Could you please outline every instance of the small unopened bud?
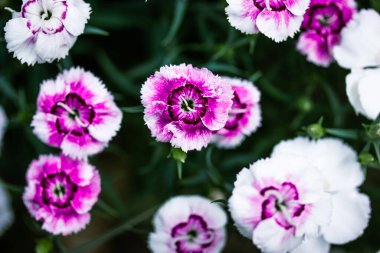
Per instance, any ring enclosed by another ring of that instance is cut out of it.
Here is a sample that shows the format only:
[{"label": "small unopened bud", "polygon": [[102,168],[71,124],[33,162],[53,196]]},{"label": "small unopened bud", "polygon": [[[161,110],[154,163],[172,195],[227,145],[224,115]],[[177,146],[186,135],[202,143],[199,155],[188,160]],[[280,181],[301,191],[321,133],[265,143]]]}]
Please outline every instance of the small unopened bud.
[{"label": "small unopened bud", "polygon": [[300,111],[305,112],[310,112],[312,110],[313,106],[313,102],[307,97],[300,97],[297,101],[297,107]]},{"label": "small unopened bud", "polygon": [[319,139],[323,137],[326,133],[326,131],[320,123],[314,123],[316,124],[309,125],[306,129],[307,134],[313,139]]},{"label": "small unopened bud", "polygon": [[380,139],[380,123],[375,123],[371,125],[370,125],[368,129],[368,135],[372,140],[376,140]]},{"label": "small unopened bud", "polygon": [[182,163],[186,163],[185,162],[187,156],[187,153],[182,150],[183,149],[177,148],[173,148],[171,151],[170,156],[175,160]]},{"label": "small unopened bud", "polygon": [[367,152],[362,152],[359,156],[359,160],[361,164],[366,166],[367,165],[371,164],[371,163],[375,162],[375,159],[373,155]]}]

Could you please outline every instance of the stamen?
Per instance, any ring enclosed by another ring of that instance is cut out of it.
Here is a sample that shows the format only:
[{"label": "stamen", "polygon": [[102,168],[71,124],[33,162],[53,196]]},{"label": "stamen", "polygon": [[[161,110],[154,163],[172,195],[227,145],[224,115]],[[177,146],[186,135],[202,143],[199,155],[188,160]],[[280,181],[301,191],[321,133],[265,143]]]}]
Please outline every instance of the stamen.
[{"label": "stamen", "polygon": [[4,7],[4,9],[12,13],[15,13],[16,11],[8,7]]},{"label": "stamen", "polygon": [[63,108],[68,112],[73,115],[76,115],[75,111],[70,108],[70,107],[65,104],[61,102],[58,102],[57,105],[62,107]]},{"label": "stamen", "polygon": [[194,241],[199,244],[204,245],[208,244],[214,241],[215,237],[214,233],[211,231],[207,231],[207,238],[209,239],[204,240],[196,238]]},{"label": "stamen", "polygon": [[78,117],[77,113],[68,106],[65,104],[61,102],[58,102],[57,105],[60,106],[66,110],[70,115],[74,115],[74,118],[77,124],[82,127],[86,127],[90,124],[84,122],[79,118],[81,117]]},{"label": "stamen", "polygon": [[279,206],[280,210],[280,211],[283,215],[285,219],[290,225],[294,226],[294,224],[291,218],[291,216],[286,207],[280,204]]},{"label": "stamen", "polygon": [[270,11],[272,10],[272,6],[271,8],[270,3],[271,0],[265,0],[265,4],[267,9]]},{"label": "stamen", "polygon": [[187,100],[181,96],[179,97],[181,101],[181,102],[185,104],[186,110],[187,111],[191,112],[195,112],[196,111],[195,109],[190,107]]}]

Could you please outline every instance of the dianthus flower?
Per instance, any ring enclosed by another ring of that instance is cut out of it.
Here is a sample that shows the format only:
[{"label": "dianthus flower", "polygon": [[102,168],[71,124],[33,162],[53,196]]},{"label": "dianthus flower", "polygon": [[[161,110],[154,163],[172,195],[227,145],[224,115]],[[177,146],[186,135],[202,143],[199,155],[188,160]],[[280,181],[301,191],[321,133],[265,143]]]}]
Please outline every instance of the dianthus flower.
[{"label": "dianthus flower", "polygon": [[324,193],[322,175],[305,160],[295,156],[278,156],[258,161],[248,168],[244,168],[237,176],[232,195],[229,201],[229,207],[234,221],[241,234],[251,239],[262,252],[273,253],[291,252],[301,244],[305,238],[317,236],[321,228],[329,222],[332,206],[328,194]]},{"label": "dianthus flower", "polygon": [[149,248],[155,253],[220,253],[224,247],[226,238],[225,226],[227,222],[227,217],[224,211],[216,204],[205,198],[197,196],[179,196],[171,199],[162,206],[155,215],[153,223],[154,227],[154,232],[149,235]]},{"label": "dianthus flower", "polygon": [[37,101],[37,112],[33,119],[32,124],[34,133],[45,143],[51,146],[61,148],[64,154],[74,158],[83,158],[89,155],[95,154],[104,149],[120,127],[122,116],[121,112],[114,102],[113,97],[106,88],[100,79],[96,77],[90,72],[85,71],[80,68],[71,68],[58,76],[56,80],[47,80],[42,83]]},{"label": "dianthus flower", "polygon": [[254,86],[252,82],[235,78],[222,77],[231,86],[234,93],[232,108],[230,110],[228,119],[224,127],[215,134],[214,139],[217,146],[227,148],[232,148],[237,146],[248,136],[258,129],[261,123],[260,94],[259,90]]},{"label": "dianthus flower", "polygon": [[144,119],[153,136],[159,141],[164,142],[170,142],[172,146],[180,148],[186,152],[190,150],[199,150],[208,145],[211,140],[213,132],[222,129],[227,121],[232,102],[233,92],[230,86],[221,78],[213,74],[208,70],[204,68],[201,69],[188,65],[183,64],[178,66],[167,66],[163,67],[146,81],[141,90],[141,95],[142,103],[145,108],[144,113]]},{"label": "dianthus flower", "polygon": [[18,59],[23,63],[31,64],[49,62],[66,57],[69,50],[75,42],[77,37],[84,32],[85,25],[89,18],[91,10],[90,6],[82,0],[24,0],[20,12],[13,12],[13,18],[5,25],[5,38],[8,50],[14,53],[14,57]]},{"label": "dianthus flower", "polygon": [[90,216],[89,212],[97,201],[100,190],[100,177],[98,172],[93,166],[82,160],[73,160],[63,155],[60,156],[44,155],[31,163],[28,169],[26,178],[27,184],[23,197],[24,202],[31,215],[37,220],[42,222],[42,228],[51,233],[57,235],[67,235],[78,232],[83,229],[90,221]]},{"label": "dianthus flower", "polygon": [[300,29],[303,18],[311,0],[227,0],[228,6],[226,10],[230,24],[237,29],[248,34],[254,34],[260,32],[277,42],[284,41],[289,37],[293,37],[296,32]]},{"label": "dianthus flower", "polygon": [[[282,142],[275,147],[273,152],[272,157],[281,156],[290,156],[301,157],[307,159],[309,163],[309,170],[314,167],[321,173],[324,192],[328,193],[332,202],[332,212],[328,224],[321,227],[320,232],[315,238],[308,237],[293,253],[316,252],[325,253],[329,252],[330,244],[344,244],[356,239],[361,235],[368,224],[370,213],[370,202],[367,196],[358,192],[358,187],[364,182],[364,174],[358,161],[356,153],[347,145],[337,139],[324,139],[316,141],[312,141],[306,138],[296,138],[296,139]],[[319,249],[317,252],[311,249]]]},{"label": "dianthus flower", "polygon": [[306,55],[308,60],[318,65],[327,67],[334,59],[332,54],[334,46],[339,45],[341,38],[340,34],[342,30],[351,19],[356,10],[356,3],[352,0],[312,0],[310,6],[305,15],[302,25],[302,30],[304,31],[301,35],[298,41],[297,48],[302,54]]},{"label": "dianthus flower", "polygon": [[12,213],[10,199],[8,194],[0,182],[0,236],[7,230],[12,223],[14,218],[13,211]]}]

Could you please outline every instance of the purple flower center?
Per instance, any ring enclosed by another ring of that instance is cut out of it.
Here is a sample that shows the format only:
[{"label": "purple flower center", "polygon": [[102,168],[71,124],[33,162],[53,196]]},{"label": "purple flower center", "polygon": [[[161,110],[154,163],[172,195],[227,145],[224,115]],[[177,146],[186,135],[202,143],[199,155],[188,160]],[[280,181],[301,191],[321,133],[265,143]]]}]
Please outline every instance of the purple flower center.
[{"label": "purple flower center", "polygon": [[203,97],[203,93],[198,88],[191,84],[185,84],[187,85],[174,89],[168,98],[168,109],[169,115],[172,121],[181,121],[185,123],[194,125],[200,122],[202,117],[204,116],[207,110],[208,106],[208,102],[207,98]]},{"label": "purple flower center", "polygon": [[265,199],[262,203],[262,212],[261,216],[262,220],[270,218],[274,218],[277,224],[287,230],[294,227],[293,223],[293,219],[300,216],[305,209],[305,205],[299,203],[299,196],[298,191],[295,185],[289,182],[283,182],[279,188],[273,186],[267,187],[261,190],[261,194]]},{"label": "purple flower center", "polygon": [[80,97],[77,94],[71,93],[66,96],[65,100],[57,103],[52,107],[51,113],[57,116],[56,125],[57,131],[62,134],[72,134],[77,136],[81,136],[88,133],[88,127],[92,122],[95,116],[95,111],[91,105],[87,105],[85,101]]},{"label": "purple flower center", "polygon": [[229,117],[224,128],[232,131],[237,129],[239,125],[239,122],[243,117],[247,110],[247,104],[241,102],[239,98],[236,93],[235,91],[234,93],[233,104],[230,111],[229,112]]},{"label": "purple flower center", "polygon": [[266,9],[270,11],[281,11],[286,9],[286,7],[283,0],[252,0],[254,5],[259,9],[262,10]]},{"label": "purple flower center", "polygon": [[323,35],[327,35],[331,33],[339,33],[345,24],[343,20],[342,14],[340,9],[333,3],[327,5],[315,5],[310,7],[309,14],[309,21],[307,25],[308,29],[312,29],[318,32]]},{"label": "purple flower center", "polygon": [[206,248],[208,248],[213,242],[215,238],[215,234],[213,230],[208,228],[207,224],[204,219],[200,216],[193,214],[189,216],[189,217],[187,222],[183,222],[178,224],[172,229],[171,234],[173,241],[173,246],[177,253],[204,253]]},{"label": "purple flower center", "polygon": [[48,205],[52,205],[59,208],[65,208],[71,205],[70,203],[74,197],[77,190],[77,186],[71,182],[70,178],[63,172],[58,173],[49,175],[43,179],[41,183],[42,191],[42,196],[44,204]]}]

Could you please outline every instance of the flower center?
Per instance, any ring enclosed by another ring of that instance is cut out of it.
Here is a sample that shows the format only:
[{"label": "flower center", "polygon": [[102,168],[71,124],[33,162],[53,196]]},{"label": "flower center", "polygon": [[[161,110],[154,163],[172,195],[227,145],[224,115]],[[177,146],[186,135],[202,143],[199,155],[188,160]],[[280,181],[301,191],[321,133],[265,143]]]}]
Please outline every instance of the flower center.
[{"label": "flower center", "polygon": [[286,7],[283,0],[252,0],[254,5],[259,9],[262,10],[266,9],[270,11],[281,11],[286,9]]},{"label": "flower center", "polygon": [[230,111],[229,112],[229,117],[226,123],[224,128],[231,131],[235,130],[239,127],[239,123],[240,121],[244,116],[247,111],[247,104],[241,102],[236,92],[234,92],[233,103],[233,104]]},{"label": "flower center", "polygon": [[186,253],[191,252],[204,253],[206,249],[212,244],[215,238],[215,234],[213,230],[208,228],[207,224],[202,217],[194,214],[189,216],[188,221],[177,224],[171,231],[171,235],[173,239],[172,244],[172,248],[176,250],[177,253]]},{"label": "flower center", "polygon": [[42,20],[49,20],[52,16],[52,12],[48,10],[44,11],[43,10],[40,14],[41,21]]},{"label": "flower center", "polygon": [[74,197],[77,190],[77,187],[63,171],[58,173],[49,175],[43,179],[41,183],[43,200],[46,205],[52,205],[59,208],[64,208],[69,206],[71,201]]},{"label": "flower center", "polygon": [[91,105],[87,105],[85,101],[80,97],[73,93],[69,93],[66,97],[64,101],[57,102],[52,108],[51,113],[57,116],[56,125],[57,131],[62,134],[73,134],[79,136],[88,133],[88,127],[92,122],[95,116],[95,111]]},{"label": "flower center", "polygon": [[340,32],[344,25],[342,14],[341,10],[333,3],[327,5],[315,5],[310,7],[309,14],[310,17],[309,22],[307,25],[311,29],[315,30],[322,34],[327,34]]},{"label": "flower center", "polygon": [[285,229],[289,229],[294,227],[294,219],[302,214],[304,210],[305,206],[299,203],[299,198],[298,191],[294,184],[287,182],[283,182],[279,188],[272,186],[262,189],[260,193],[264,197],[264,201],[262,203],[262,214],[261,216],[262,220],[268,219],[273,217],[278,225]]},{"label": "flower center", "polygon": [[203,93],[198,88],[191,84],[187,84],[178,88],[174,89],[168,98],[168,112],[171,120],[175,121],[179,121],[183,122],[187,124],[196,124],[200,122],[202,117],[204,116],[207,110],[208,104],[207,98],[203,97]]}]

